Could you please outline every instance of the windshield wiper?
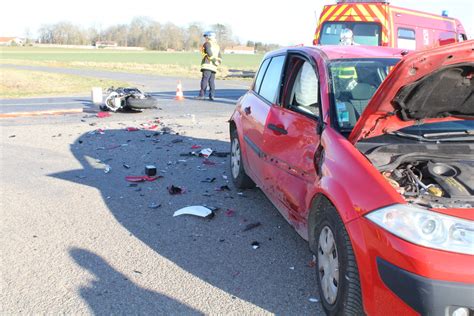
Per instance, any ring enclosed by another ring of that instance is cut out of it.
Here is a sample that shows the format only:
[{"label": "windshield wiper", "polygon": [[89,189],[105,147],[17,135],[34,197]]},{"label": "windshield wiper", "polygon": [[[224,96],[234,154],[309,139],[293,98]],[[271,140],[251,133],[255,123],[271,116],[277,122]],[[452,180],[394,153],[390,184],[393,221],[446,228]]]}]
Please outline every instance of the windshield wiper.
[{"label": "windshield wiper", "polygon": [[[474,130],[468,130],[466,131],[453,132],[437,133],[432,133],[428,134],[418,135],[396,131],[389,132],[386,134],[394,135],[399,137],[412,139],[420,141],[429,142],[436,142],[459,141],[474,141]],[[456,136],[454,137],[443,137],[445,136]]]},{"label": "windshield wiper", "polygon": [[455,131],[445,132],[433,133],[429,133],[423,134],[423,137],[428,138],[433,138],[457,136],[464,136],[462,137],[469,136],[474,136],[474,130],[463,130],[461,131]]}]

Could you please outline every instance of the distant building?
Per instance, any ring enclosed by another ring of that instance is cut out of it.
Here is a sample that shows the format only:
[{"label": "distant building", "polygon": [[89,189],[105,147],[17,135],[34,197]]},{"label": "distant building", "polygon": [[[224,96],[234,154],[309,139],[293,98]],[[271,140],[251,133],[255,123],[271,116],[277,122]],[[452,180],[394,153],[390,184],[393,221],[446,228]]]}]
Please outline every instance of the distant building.
[{"label": "distant building", "polygon": [[0,46],[11,46],[13,45],[20,46],[24,44],[24,39],[17,37],[0,37]]},{"label": "distant building", "polygon": [[255,50],[253,47],[243,46],[232,46],[234,47],[229,47],[225,48],[224,53],[227,54],[255,54]]}]

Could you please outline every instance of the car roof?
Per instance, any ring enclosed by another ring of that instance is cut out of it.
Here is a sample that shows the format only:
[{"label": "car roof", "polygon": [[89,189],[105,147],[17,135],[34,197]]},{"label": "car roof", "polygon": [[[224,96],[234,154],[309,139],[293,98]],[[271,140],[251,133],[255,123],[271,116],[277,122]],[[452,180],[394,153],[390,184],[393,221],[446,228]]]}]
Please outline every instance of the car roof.
[{"label": "car roof", "polygon": [[354,46],[330,45],[325,45],[323,46],[320,45],[316,46],[303,46],[287,47],[276,51],[270,52],[267,56],[277,55],[289,51],[301,51],[311,55],[319,54],[317,52],[323,52],[328,60],[360,58],[401,58],[404,50],[399,48],[392,48],[376,46],[364,46],[360,45]]}]

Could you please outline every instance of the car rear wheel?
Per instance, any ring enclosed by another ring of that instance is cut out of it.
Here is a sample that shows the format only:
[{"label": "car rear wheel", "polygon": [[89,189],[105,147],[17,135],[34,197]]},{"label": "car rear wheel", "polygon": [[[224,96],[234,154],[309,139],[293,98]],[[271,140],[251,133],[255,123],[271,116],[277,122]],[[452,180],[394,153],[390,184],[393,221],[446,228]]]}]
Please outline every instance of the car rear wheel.
[{"label": "car rear wheel", "polygon": [[230,164],[232,179],[235,186],[240,189],[246,189],[255,187],[255,183],[253,181],[246,173],[244,168],[240,143],[238,137],[237,131],[233,130],[231,133],[231,147]]},{"label": "car rear wheel", "polygon": [[316,217],[315,232],[314,236],[316,245],[317,255],[317,262],[316,267],[318,286],[322,304],[325,311],[328,315],[364,315],[363,310],[358,270],[350,239],[342,221],[334,207],[328,203],[323,203],[320,208]]}]

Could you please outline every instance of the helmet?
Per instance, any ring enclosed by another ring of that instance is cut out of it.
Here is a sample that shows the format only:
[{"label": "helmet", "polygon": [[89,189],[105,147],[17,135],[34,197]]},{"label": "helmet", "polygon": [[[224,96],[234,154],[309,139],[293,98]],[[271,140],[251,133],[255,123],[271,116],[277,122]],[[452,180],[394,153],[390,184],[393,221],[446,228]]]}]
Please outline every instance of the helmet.
[{"label": "helmet", "polygon": [[203,37],[211,39],[215,39],[216,37],[216,33],[212,31],[206,31],[205,33],[204,31]]},{"label": "helmet", "polygon": [[352,30],[346,28],[342,30],[340,34],[340,45],[353,45],[353,34]]}]

